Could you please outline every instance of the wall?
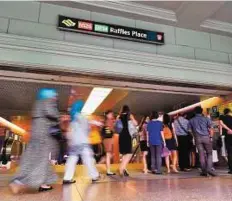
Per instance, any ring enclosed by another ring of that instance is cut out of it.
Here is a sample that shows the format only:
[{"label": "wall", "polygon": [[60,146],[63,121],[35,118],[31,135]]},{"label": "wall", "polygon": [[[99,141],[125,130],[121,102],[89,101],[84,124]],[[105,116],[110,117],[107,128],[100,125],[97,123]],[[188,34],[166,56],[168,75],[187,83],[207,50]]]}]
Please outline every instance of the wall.
[{"label": "wall", "polygon": [[[145,22],[143,21],[114,16],[98,13],[82,10],[36,2],[0,2],[0,32],[4,33],[50,39],[73,42],[80,44],[86,44],[119,49],[126,50],[130,50],[144,52],[161,55],[165,55],[200,60],[210,61],[222,63],[232,63],[232,38],[201,32],[200,32],[163,25]],[[57,17],[60,14],[80,18],[121,25],[145,29],[163,31],[165,34],[166,45],[162,46],[158,46],[114,39],[105,38],[73,33],[62,32],[56,29]]]}]

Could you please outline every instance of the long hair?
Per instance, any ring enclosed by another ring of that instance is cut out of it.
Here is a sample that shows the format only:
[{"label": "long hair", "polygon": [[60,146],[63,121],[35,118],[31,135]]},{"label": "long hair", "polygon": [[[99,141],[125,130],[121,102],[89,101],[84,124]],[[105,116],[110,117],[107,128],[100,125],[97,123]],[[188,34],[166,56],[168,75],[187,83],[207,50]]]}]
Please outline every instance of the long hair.
[{"label": "long hair", "polygon": [[121,109],[120,114],[127,113],[125,114],[129,114],[130,113],[130,109],[128,105],[124,105]]},{"label": "long hair", "polygon": [[146,122],[147,116],[144,116],[141,121],[139,127],[139,132],[141,132],[143,128],[144,123]]}]

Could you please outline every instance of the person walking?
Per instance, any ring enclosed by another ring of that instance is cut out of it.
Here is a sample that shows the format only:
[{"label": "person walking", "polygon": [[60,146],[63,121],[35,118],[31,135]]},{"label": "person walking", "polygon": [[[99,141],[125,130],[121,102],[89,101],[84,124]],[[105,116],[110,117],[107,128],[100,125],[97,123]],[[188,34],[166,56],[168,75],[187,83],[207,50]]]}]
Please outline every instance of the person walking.
[{"label": "person walking", "polygon": [[[166,144],[166,146],[171,153],[172,164],[172,168],[175,173],[178,173],[177,166],[177,146],[178,144],[177,137],[172,131],[172,127],[170,123],[170,116],[168,114],[164,114],[163,117],[163,131]],[[165,161],[167,169],[167,173],[170,173],[170,156],[166,156],[165,159]]]},{"label": "person walking", "polygon": [[193,135],[195,139],[196,145],[199,153],[201,168],[202,171],[201,176],[207,176],[208,174],[212,176],[216,176],[216,175],[215,171],[211,170],[213,169],[212,152],[212,143],[213,129],[211,120],[203,115],[203,110],[200,106],[195,108],[195,112],[196,116],[190,120],[188,125],[188,129]]},{"label": "person walking", "polygon": [[154,111],[153,111],[150,118],[152,120],[148,123],[147,127],[148,135],[148,144],[150,148],[151,154],[151,161],[152,165],[151,166],[153,175],[154,174],[162,174],[161,168],[162,166],[162,160],[161,156],[162,152],[162,147],[167,145],[166,144],[163,132],[163,124],[162,122],[158,120],[159,116],[158,112]]},{"label": "person walking", "polygon": [[188,132],[188,127],[189,121],[181,114],[179,114],[174,121],[173,126],[173,132],[176,137],[177,135],[178,147],[178,151],[179,167],[181,171],[189,171],[190,169],[190,136]]},{"label": "person walking", "polygon": [[107,176],[111,176],[116,174],[112,172],[111,173],[110,164],[111,166],[111,161],[113,154],[113,147],[114,143],[113,139],[114,131],[114,122],[115,120],[113,111],[109,110],[105,113],[105,119],[104,126],[102,129],[101,134],[103,139],[103,143],[106,154],[106,164]]},{"label": "person walking", "polygon": [[147,161],[148,149],[149,149],[147,144],[148,142],[147,140],[148,136],[147,129],[147,125],[149,121],[149,117],[147,117],[145,116],[142,120],[140,125],[139,128],[139,134],[140,144],[140,148],[142,153],[143,161],[143,171],[146,175],[148,172],[148,166]]},{"label": "person walking", "polygon": [[222,135],[226,136],[225,137],[226,151],[227,149],[228,160],[229,174],[232,174],[232,113],[230,109],[226,108],[224,111],[224,115],[220,117],[220,124],[222,128]]},{"label": "person walking", "polygon": [[65,172],[63,180],[64,185],[68,184],[72,184],[76,182],[73,178],[75,171],[77,162],[78,162],[80,156],[85,166],[86,165],[87,166],[89,174],[92,179],[92,182],[96,182],[100,179],[100,175],[95,166],[94,159],[94,155],[92,150],[90,147],[89,142],[89,138],[88,138],[90,131],[90,127],[88,119],[83,115],[82,116],[81,111],[85,103],[81,100],[77,100],[71,107],[70,113],[71,119],[71,121],[69,131],[67,135],[68,144],[69,148],[69,156],[67,160],[65,168]]},{"label": "person walking", "polygon": [[129,131],[129,120],[135,126],[139,125],[138,124],[134,117],[131,113],[130,108],[126,105],[124,105],[121,110],[120,114],[117,119],[122,121],[122,130],[119,134],[119,150],[122,155],[122,161],[120,165],[119,172],[121,176],[129,176],[128,172],[127,172],[126,168],[132,156],[132,138]]},{"label": "person walking", "polygon": [[57,176],[53,171],[50,162],[49,158],[49,154],[56,146],[58,149],[58,144],[56,139],[50,135],[49,130],[59,124],[59,114],[57,106],[57,93],[55,89],[41,89],[38,93],[37,101],[36,102],[32,114],[32,128],[31,137],[26,149],[22,156],[20,163],[20,168],[19,170],[13,179],[10,185],[12,192],[16,194],[25,190],[25,188],[39,188],[39,191],[45,191],[52,190],[52,186],[49,185],[52,184],[57,180]]}]

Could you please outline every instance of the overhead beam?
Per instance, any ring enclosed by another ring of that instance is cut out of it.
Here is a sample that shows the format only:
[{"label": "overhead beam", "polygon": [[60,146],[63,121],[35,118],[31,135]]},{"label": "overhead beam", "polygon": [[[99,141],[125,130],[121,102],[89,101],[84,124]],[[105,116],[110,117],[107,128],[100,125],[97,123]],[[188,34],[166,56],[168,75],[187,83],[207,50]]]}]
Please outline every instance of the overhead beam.
[{"label": "overhead beam", "polygon": [[200,26],[202,22],[209,18],[219,9],[223,6],[225,2],[223,1],[184,1],[181,5],[177,10],[176,12],[176,16],[178,21],[178,26],[184,26],[185,28],[196,29]]}]

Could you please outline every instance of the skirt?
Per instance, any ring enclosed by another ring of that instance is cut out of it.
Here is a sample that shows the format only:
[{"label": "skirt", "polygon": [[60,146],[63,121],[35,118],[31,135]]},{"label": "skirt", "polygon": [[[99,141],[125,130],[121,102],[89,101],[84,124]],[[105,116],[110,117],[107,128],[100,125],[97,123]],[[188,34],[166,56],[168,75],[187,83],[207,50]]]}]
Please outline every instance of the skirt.
[{"label": "skirt", "polygon": [[103,144],[104,146],[105,152],[110,153],[108,152],[112,153],[113,151],[113,138],[106,138],[103,140]]},{"label": "skirt", "polygon": [[177,150],[177,147],[176,142],[174,138],[170,139],[166,139],[165,142],[166,140],[166,147],[171,151]]},{"label": "skirt", "polygon": [[149,149],[147,145],[147,141],[143,140],[145,141],[140,141],[140,148],[142,152],[147,151],[149,150],[147,149]]}]

